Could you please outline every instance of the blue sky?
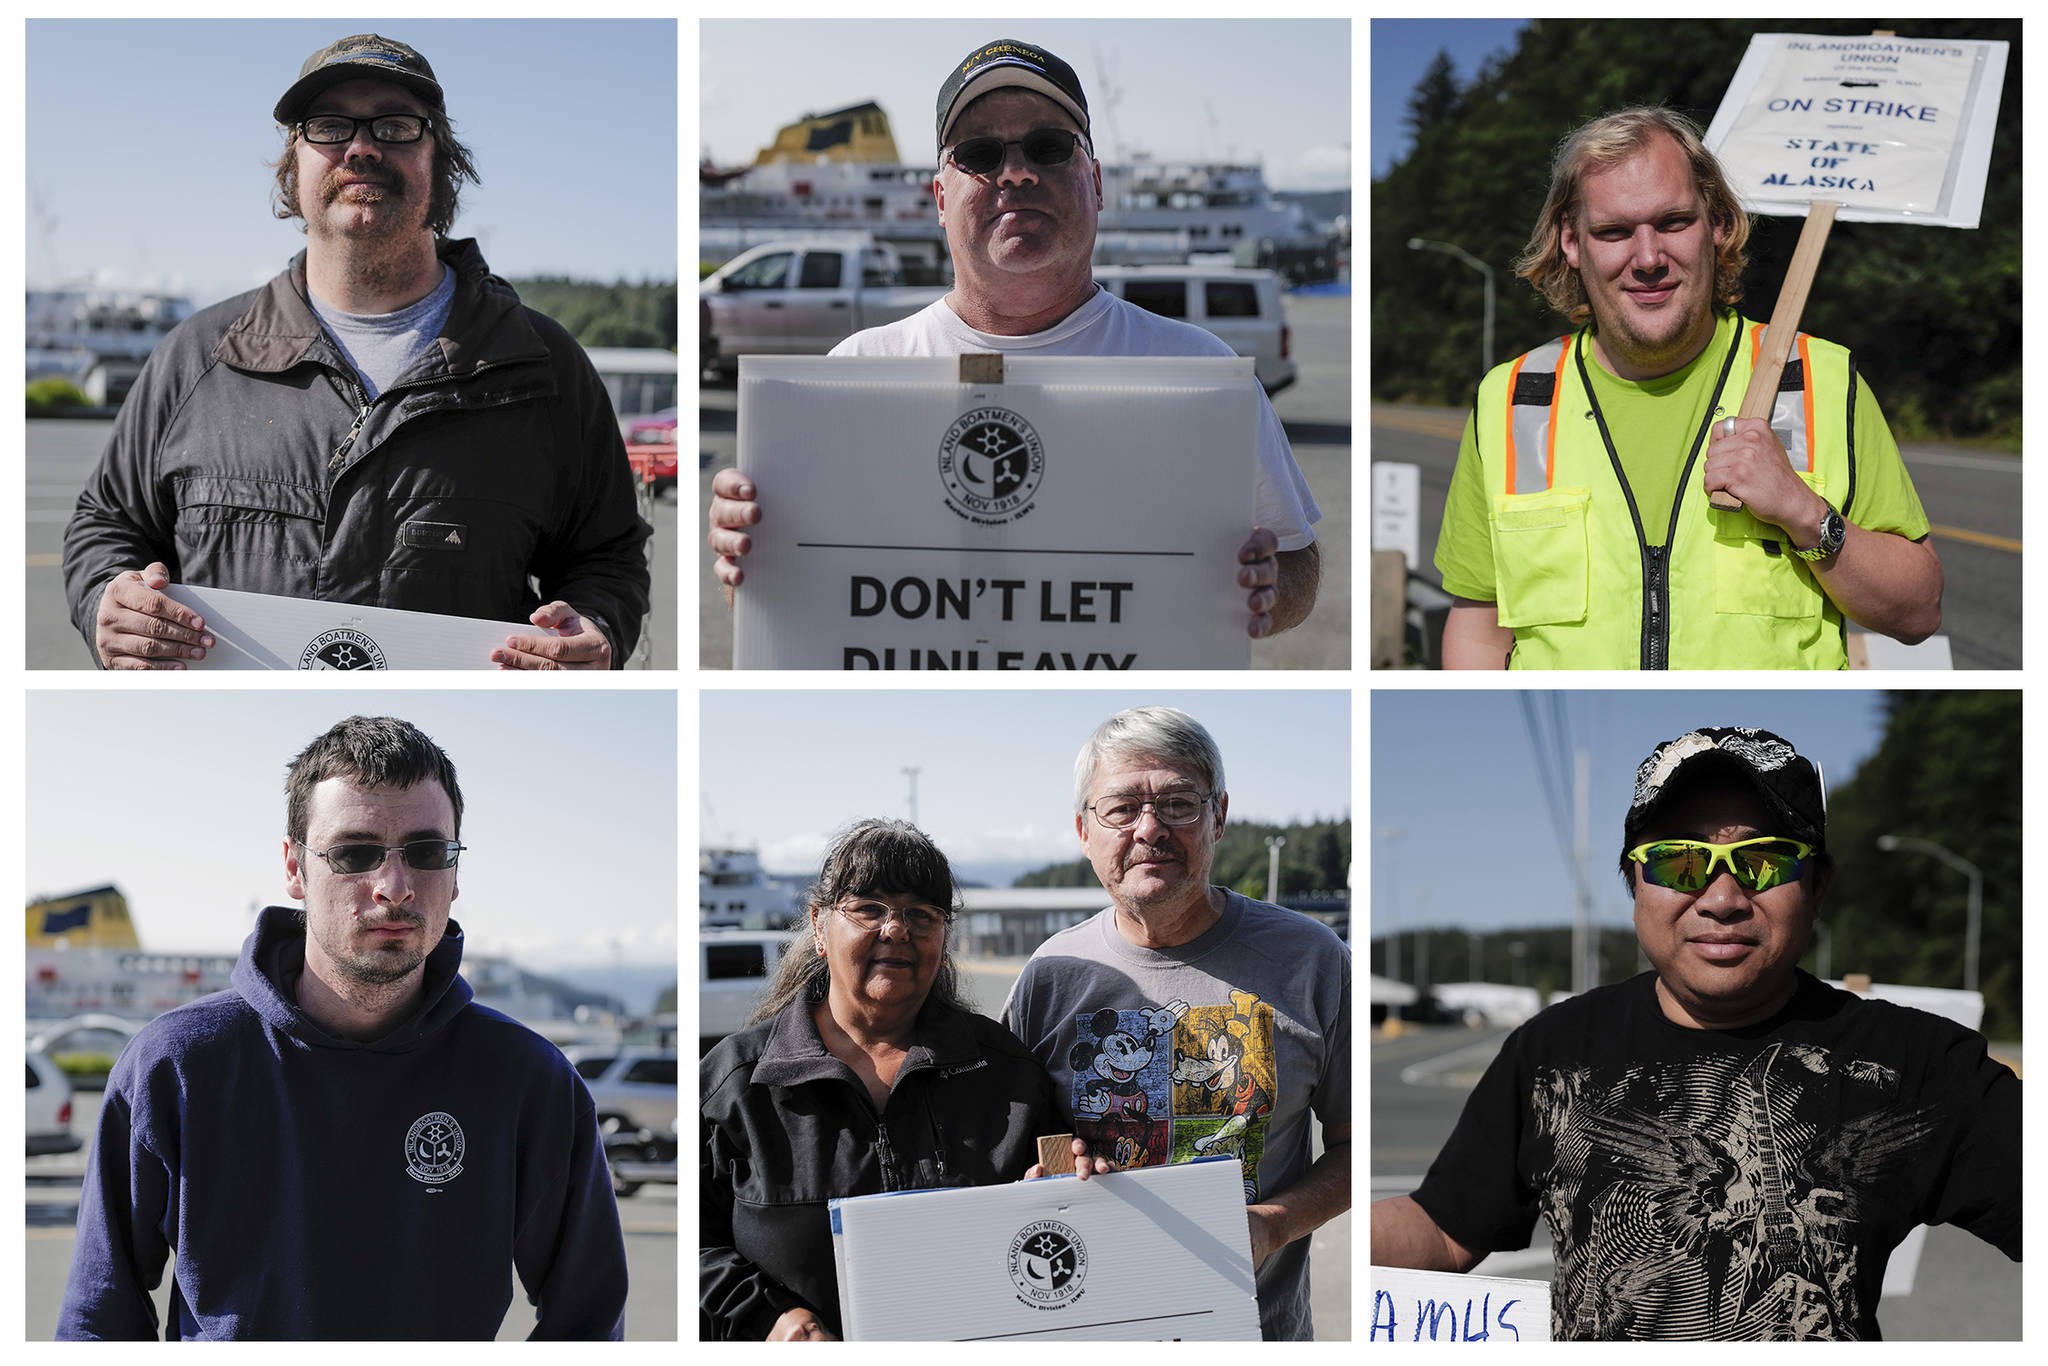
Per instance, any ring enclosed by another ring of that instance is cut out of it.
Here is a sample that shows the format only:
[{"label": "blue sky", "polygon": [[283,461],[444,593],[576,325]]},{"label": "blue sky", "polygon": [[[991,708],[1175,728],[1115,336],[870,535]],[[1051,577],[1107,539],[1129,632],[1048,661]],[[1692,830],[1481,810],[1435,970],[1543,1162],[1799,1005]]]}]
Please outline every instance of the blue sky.
[{"label": "blue sky", "polygon": [[1332,189],[1351,185],[1351,25],[1345,20],[1242,19],[862,19],[706,20],[700,24],[701,147],[721,165],[745,164],[784,125],[804,114],[875,100],[889,116],[901,156],[913,164],[933,162],[936,93],[953,64],[977,45],[1005,36],[1040,43],[1074,67],[1087,94],[1099,155],[1116,161],[1115,148],[1149,151],[1156,159],[1259,159],[1275,189]]},{"label": "blue sky", "polygon": [[[1569,861],[1550,820],[1517,690],[1379,690],[1371,703],[1371,829],[1360,821],[1359,840],[1371,837],[1373,935],[1428,926],[1478,929],[1571,923],[1573,887]],[[1775,731],[1820,765],[1829,790],[1846,781],[1882,739],[1881,693],[1832,687],[1796,690],[1720,690],[1536,691],[1546,726],[1552,696],[1563,700],[1568,734],[1589,751],[1593,908],[1596,923],[1625,929],[1631,908],[1615,866],[1637,765],[1659,743],[1702,725],[1747,725]],[[1562,820],[1569,841],[1572,811],[1567,805]],[[1562,781],[1572,782],[1568,758]]]},{"label": "blue sky", "polygon": [[200,306],[261,284],[304,246],[298,224],[272,218],[268,198],[282,137],[269,112],[310,53],[350,33],[376,32],[408,42],[427,56],[444,88],[458,134],[474,154],[484,182],[465,188],[454,235],[478,237],[493,269],[507,277],[547,273],[605,280],[677,278],[677,28],[672,20],[477,21],[353,18],[316,20],[31,20],[27,25],[27,267],[31,288],[105,271],[118,283],[183,288]]},{"label": "blue sky", "polygon": [[1470,83],[1487,57],[1514,50],[1516,33],[1528,23],[1526,19],[1376,19],[1371,22],[1371,177],[1383,176],[1406,152],[1409,140],[1403,116],[1415,85],[1440,50],[1449,51],[1461,86]]},{"label": "blue sky", "polygon": [[1346,816],[1350,810],[1350,702],[1346,693],[1315,691],[945,690],[889,691],[839,688],[804,692],[797,706],[784,691],[705,689],[701,698],[699,801],[702,842],[759,846],[766,867],[776,872],[814,872],[831,831],[859,817],[907,815],[908,781],[901,769],[918,766],[919,823],[957,864],[991,861],[1059,862],[1080,856],[1073,825],[1072,767],[1080,746],[1099,723],[1128,705],[1163,704],[1185,709],[1211,731],[1223,756],[1233,817],[1272,823]]},{"label": "blue sky", "polygon": [[291,758],[336,721],[352,714],[401,716],[430,735],[454,761],[465,800],[460,895],[452,914],[463,924],[472,954],[509,954],[531,970],[612,962],[674,964],[677,946],[676,698],[671,690],[495,688],[487,691],[313,690],[267,686],[257,691],[191,689],[30,691],[27,695],[26,894],[61,894],[112,881],[125,892],[145,948],[170,951],[234,952],[253,925],[255,908],[288,902],[283,883],[284,773]]}]

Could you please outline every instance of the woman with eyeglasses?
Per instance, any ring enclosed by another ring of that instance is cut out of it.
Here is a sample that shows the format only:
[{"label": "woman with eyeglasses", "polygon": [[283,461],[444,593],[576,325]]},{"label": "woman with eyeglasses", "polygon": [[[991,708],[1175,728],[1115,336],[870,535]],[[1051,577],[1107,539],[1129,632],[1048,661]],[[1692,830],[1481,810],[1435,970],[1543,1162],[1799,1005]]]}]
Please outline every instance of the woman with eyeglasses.
[{"label": "woman with eyeglasses", "polygon": [[1035,1161],[1035,1136],[1062,1130],[1047,1073],[1005,1027],[972,1011],[960,994],[950,941],[956,891],[947,859],[916,826],[871,818],[840,832],[807,894],[808,918],[784,949],[779,970],[746,1029],[722,1041],[701,1063],[700,1336],[706,1339],[834,1340],[841,1330],[827,1201],[876,1192],[994,1184],[1021,1178]]}]

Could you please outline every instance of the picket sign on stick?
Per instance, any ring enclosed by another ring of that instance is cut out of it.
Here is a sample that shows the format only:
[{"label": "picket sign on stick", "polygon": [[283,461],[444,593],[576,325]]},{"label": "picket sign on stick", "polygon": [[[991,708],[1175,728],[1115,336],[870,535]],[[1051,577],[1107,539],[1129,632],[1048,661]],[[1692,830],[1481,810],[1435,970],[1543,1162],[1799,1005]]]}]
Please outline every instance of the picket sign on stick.
[{"label": "picket sign on stick", "polygon": [[[1815,200],[1812,204],[1764,337],[1758,360],[1749,380],[1738,414],[1739,418],[1769,418],[1773,410],[1777,388],[1797,332],[1800,320],[1839,204],[1831,200]],[[1741,509],[1741,500],[1724,489],[1710,493],[1710,506],[1725,511]]]},{"label": "picket sign on stick", "polygon": [[[1865,37],[1795,34],[1754,34],[1705,138],[1747,211],[1807,217],[1738,416],[1768,419],[1833,219],[1974,229],[1979,224],[2009,44],[2003,40],[1911,39],[1881,29]],[[1709,495],[1714,508],[1734,509],[1741,503],[1724,490]]]}]

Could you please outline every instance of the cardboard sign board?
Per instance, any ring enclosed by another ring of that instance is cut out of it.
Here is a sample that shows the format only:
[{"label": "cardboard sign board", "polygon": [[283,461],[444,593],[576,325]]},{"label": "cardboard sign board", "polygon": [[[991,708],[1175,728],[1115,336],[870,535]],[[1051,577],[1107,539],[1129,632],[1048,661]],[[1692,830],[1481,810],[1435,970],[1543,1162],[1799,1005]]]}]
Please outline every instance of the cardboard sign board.
[{"label": "cardboard sign board", "polygon": [[734,604],[734,649],[737,668],[1023,670],[1247,667],[1246,592],[1236,585],[1236,553],[1251,530],[1258,399],[1250,360],[1215,358],[1005,358],[1001,383],[961,383],[959,358],[741,358],[738,463],[758,487],[763,514]]},{"label": "cardboard sign board", "polygon": [[495,669],[489,654],[513,633],[548,634],[527,622],[512,623],[174,584],[165,589],[168,596],[200,613],[217,642],[202,661],[186,661],[189,670],[298,670]]},{"label": "cardboard sign board", "polygon": [[1070,1175],[978,1188],[888,1194],[831,1201],[831,1223],[845,1339],[1039,1342],[1054,1339],[1161,1341],[1260,1340],[1260,1330],[1240,1164],[1232,1157],[1124,1172],[1083,1182]]},{"label": "cardboard sign board", "polygon": [[1389,1268],[1374,1265],[1370,1269],[1373,1303],[1368,1342],[1544,1343],[1551,1340],[1550,1285],[1541,1281]]},{"label": "cardboard sign board", "polygon": [[1744,206],[1754,212],[1801,216],[1815,199],[1837,201],[1841,219],[1977,228],[2009,45],[2002,41],[1917,40],[1909,37],[1758,34],[1752,40],[1706,136]]}]

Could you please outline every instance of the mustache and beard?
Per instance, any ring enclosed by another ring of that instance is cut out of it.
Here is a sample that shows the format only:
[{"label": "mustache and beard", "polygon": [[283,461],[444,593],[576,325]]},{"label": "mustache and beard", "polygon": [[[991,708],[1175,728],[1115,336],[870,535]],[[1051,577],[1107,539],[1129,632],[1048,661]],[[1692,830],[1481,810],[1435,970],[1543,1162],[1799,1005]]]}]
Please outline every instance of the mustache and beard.
[{"label": "mustache and beard", "polygon": [[[317,190],[319,202],[323,209],[360,207],[367,208],[406,204],[417,199],[408,188],[402,176],[374,161],[359,158],[331,168],[322,176]],[[415,215],[402,213],[379,213],[352,235],[359,235],[363,229],[374,235],[392,235],[417,231],[422,224],[412,221]]]}]

